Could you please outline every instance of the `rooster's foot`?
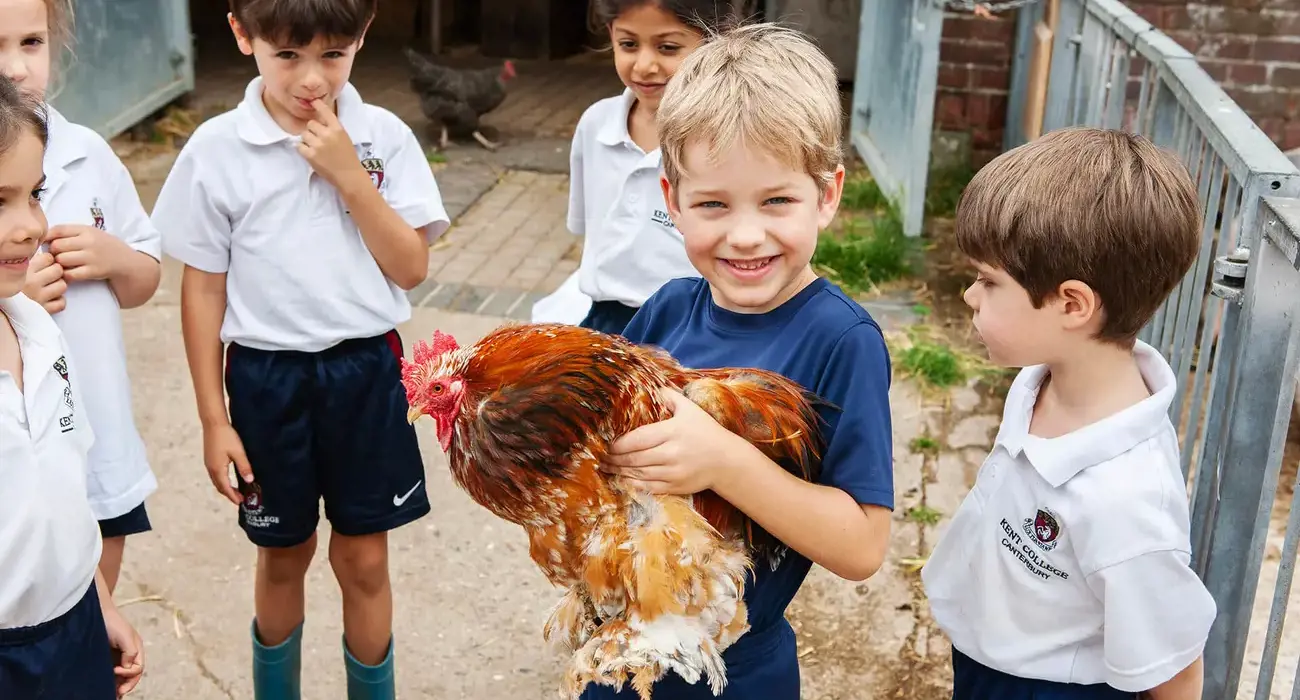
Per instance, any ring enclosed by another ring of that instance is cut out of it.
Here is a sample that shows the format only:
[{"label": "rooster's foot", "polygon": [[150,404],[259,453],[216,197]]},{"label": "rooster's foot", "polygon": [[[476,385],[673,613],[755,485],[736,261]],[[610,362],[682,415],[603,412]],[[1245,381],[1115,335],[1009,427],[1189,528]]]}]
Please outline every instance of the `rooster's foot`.
[{"label": "rooster's foot", "polygon": [[478,130],[474,130],[472,134],[473,138],[485,148],[491,151],[495,151],[499,148],[499,144],[491,141]]},{"label": "rooster's foot", "polygon": [[448,148],[450,141],[447,126],[442,126],[441,133],[439,142],[440,146],[440,150],[444,151]]},{"label": "rooster's foot", "polygon": [[587,597],[571,589],[553,608],[543,628],[543,640],[567,652],[572,652],[580,648],[589,640],[596,629],[596,611]]}]

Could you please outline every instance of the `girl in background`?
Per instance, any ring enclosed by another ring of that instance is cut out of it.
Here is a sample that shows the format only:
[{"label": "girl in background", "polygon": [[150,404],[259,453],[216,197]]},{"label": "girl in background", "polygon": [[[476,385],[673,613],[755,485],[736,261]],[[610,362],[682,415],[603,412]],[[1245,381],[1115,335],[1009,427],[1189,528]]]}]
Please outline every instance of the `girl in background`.
[{"label": "girl in background", "polygon": [[614,334],[620,333],[644,301],[664,283],[677,277],[699,277],[687,258],[682,237],[666,211],[660,181],[660,156],[655,115],[664,89],[680,62],[703,42],[707,32],[717,26],[730,3],[724,0],[595,0],[594,10],[609,32],[616,71],[626,87],[623,94],[598,101],[584,112],[575,130],[570,155],[570,195],[567,225],[571,233],[585,237],[580,267],[560,289],[534,306],[533,321],[563,321]]},{"label": "girl in background", "polygon": [[47,103],[54,52],[65,45],[71,36],[72,16],[71,0],[11,0],[0,4],[0,72],[26,94],[47,104],[49,144],[43,157],[47,189],[42,203],[50,228],[41,252],[31,260],[23,293],[49,311],[64,334],[82,378],[85,416],[94,428],[95,440],[89,454],[87,485],[91,506],[103,535],[102,567],[109,593],[117,584],[126,536],[152,529],[143,502],[158,487],[134,420],[119,309],[145,304],[156,291],[160,277],[160,237],[142,206],[130,174],[105,140],[92,130],[70,122]]},{"label": "girl in background", "polygon": [[139,635],[117,610],[98,568],[102,538],[87,500],[85,459],[95,434],[86,421],[81,399],[82,376],[58,327],[40,305],[22,295],[29,266],[48,230],[41,204],[47,181],[41,168],[48,134],[41,102],[0,75],[0,480],[4,485],[5,506],[0,509],[0,677],[0,699],[73,698],[84,700],[117,700],[135,688],[144,669],[144,653]]}]

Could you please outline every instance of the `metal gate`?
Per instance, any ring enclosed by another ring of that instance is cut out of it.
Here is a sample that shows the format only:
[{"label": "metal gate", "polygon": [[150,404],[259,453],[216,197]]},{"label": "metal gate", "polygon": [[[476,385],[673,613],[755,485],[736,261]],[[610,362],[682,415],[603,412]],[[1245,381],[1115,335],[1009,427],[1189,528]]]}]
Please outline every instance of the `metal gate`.
[{"label": "metal gate", "polygon": [[940,41],[944,12],[943,3],[932,0],[875,0],[862,3],[850,127],[852,145],[863,159],[882,191],[898,208],[907,235],[914,236],[921,232],[931,143]]},{"label": "metal gate", "polygon": [[64,54],[51,103],[70,120],[93,129],[106,138],[115,136],[194,87],[193,54],[187,0],[79,0],[75,5],[75,34],[71,55]]},{"label": "metal gate", "polygon": [[[1292,498],[1283,542],[1273,521],[1280,470],[1300,355],[1300,198],[1300,172],[1183,48],[1116,0],[1059,0],[1048,5],[1060,9],[1052,39],[1045,97],[1031,101],[1029,45],[1042,31],[1042,4],[1022,9],[1008,118],[1006,148],[1018,146],[1033,129],[1023,122],[1026,103],[1042,107],[1042,131],[1080,124],[1136,131],[1178,154],[1197,182],[1204,218],[1199,259],[1141,335],[1168,359],[1180,381],[1170,416],[1180,433],[1184,473],[1191,485],[1193,564],[1218,603],[1218,614],[1205,650],[1205,699],[1224,700],[1240,697],[1271,698],[1279,661],[1295,664],[1296,652],[1279,655],[1300,534],[1300,495]],[[1276,577],[1266,607],[1254,604],[1262,570]],[[1275,547],[1278,557],[1265,567],[1265,550]],[[1299,676],[1288,697],[1300,698]],[[1300,669],[1286,669],[1285,676],[1298,676]]]}]

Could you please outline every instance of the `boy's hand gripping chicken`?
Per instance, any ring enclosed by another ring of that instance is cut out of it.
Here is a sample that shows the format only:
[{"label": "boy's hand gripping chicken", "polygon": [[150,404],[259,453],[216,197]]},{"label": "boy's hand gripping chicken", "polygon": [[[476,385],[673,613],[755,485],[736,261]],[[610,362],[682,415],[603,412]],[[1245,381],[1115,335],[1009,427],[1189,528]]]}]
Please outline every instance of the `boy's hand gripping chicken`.
[{"label": "boy's hand gripping chicken", "polygon": [[814,397],[781,375],[755,369],[688,370],[662,352],[581,327],[553,324],[501,326],[470,347],[460,348],[452,337],[435,331],[431,345],[416,342],[412,360],[401,363],[412,422],[422,415],[432,416],[454,480],[478,503],[505,520],[522,525],[530,541],[530,556],[551,582],[568,590],[544,626],[544,638],[575,652],[564,682],[564,693],[575,699],[589,681],[620,688],[629,681],[643,700],[649,700],[651,685],[671,669],[693,684],[704,676],[716,696],[727,683],[721,653],[748,629],[743,590],[751,556],[774,568],[786,547],[711,491],[689,497],[649,494],[599,470],[611,442],[638,427],[668,418],[671,410],[660,396],[664,387],[680,390],[724,427],[746,439],[798,477],[815,481],[822,447]]}]

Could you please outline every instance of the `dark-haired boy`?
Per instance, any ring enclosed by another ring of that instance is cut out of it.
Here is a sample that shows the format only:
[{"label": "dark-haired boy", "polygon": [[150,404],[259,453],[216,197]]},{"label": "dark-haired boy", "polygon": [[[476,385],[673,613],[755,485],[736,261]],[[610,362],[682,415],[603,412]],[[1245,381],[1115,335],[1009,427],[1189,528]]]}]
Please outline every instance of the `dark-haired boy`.
[{"label": "dark-haired boy", "polygon": [[1060,129],[1002,155],[980,170],[963,194],[956,215],[956,244],[975,266],[978,277],[965,294],[976,329],[994,364],[1022,368],[1009,391],[996,443],[921,574],[935,621],[953,642],[954,700],[1177,700],[1199,700],[1202,695],[1202,651],[1217,610],[1215,602],[1190,566],[1190,523],[1177,436],[1169,415],[1178,380],[1165,358],[1137,336],[1193,264],[1199,249],[1201,211],[1194,182],[1178,159],[1135,133],[1079,127]]},{"label": "dark-haired boy", "polygon": [[[239,507],[239,523],[258,550],[253,627],[254,689],[257,700],[298,699],[300,692],[300,651],[307,569],[315,552],[320,500],[331,525],[329,559],[342,593],[348,699],[393,699],[392,595],[388,570],[387,532],[429,513],[422,462],[399,376],[400,339],[395,328],[411,315],[405,293],[427,277],[428,247],[449,225],[432,172],[410,128],[389,111],[365,103],[347,80],[375,10],[377,0],[232,0],[229,21],[241,51],[256,60],[259,71],[238,107],[200,125],[177,159],[152,213],[168,254],[184,263],[181,322],[204,435],[204,462],[215,488]],[[230,464],[236,467],[238,486],[231,485]]]}]

